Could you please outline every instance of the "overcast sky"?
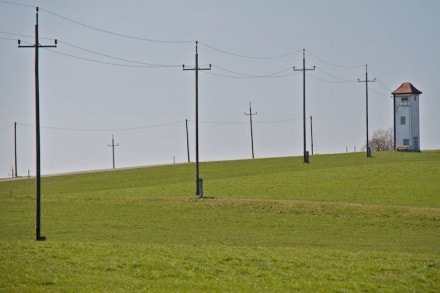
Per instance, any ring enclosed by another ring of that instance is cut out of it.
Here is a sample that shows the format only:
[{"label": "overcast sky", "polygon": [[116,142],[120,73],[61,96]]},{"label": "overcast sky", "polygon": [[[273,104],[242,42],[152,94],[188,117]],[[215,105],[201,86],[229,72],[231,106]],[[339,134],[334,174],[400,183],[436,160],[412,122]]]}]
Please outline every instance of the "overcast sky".
[{"label": "overcast sky", "polygon": [[[10,176],[14,161],[13,123],[17,121],[18,175],[35,174],[35,156],[34,49],[17,48],[17,38],[27,45],[34,45],[35,5],[39,5],[39,28],[41,45],[50,45],[58,38],[58,47],[54,49],[40,49],[40,93],[42,157],[42,173],[46,174],[112,167],[111,136],[115,136],[116,167],[125,167],[187,162],[185,122],[188,118],[191,156],[194,162],[194,71],[182,71],[182,65],[194,66],[195,40],[199,41],[199,66],[206,67],[212,64],[212,70],[199,73],[200,160],[205,161],[251,158],[249,117],[244,115],[252,101],[255,153],[256,158],[302,155],[302,72],[293,72],[292,67],[302,68],[302,48],[306,50],[306,68],[317,67],[306,74],[307,116],[313,116],[314,152],[320,154],[361,150],[365,143],[365,84],[357,81],[365,79],[365,64],[368,64],[369,79],[377,78],[375,83],[369,83],[370,134],[380,128],[392,128],[393,107],[390,93],[407,80],[423,92],[420,99],[421,131],[420,141],[422,150],[440,149],[440,96],[437,87],[440,76],[440,1],[373,0],[369,1],[340,0],[303,1],[243,0],[239,1],[173,0],[152,1],[78,0],[0,1],[0,178]],[[307,118],[307,144],[310,151],[310,118]]]}]

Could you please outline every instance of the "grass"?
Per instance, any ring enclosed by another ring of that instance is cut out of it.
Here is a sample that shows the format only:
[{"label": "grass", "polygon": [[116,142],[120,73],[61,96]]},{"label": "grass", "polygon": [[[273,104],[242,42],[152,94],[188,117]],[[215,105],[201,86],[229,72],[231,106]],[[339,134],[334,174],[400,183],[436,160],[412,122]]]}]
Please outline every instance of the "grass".
[{"label": "grass", "polygon": [[33,180],[0,181],[0,290],[15,291],[55,290],[80,291],[237,291],[440,291],[440,152],[406,153],[385,152],[368,159],[362,154],[323,155],[311,157],[311,164],[303,164],[300,158],[281,158],[204,163],[200,167],[205,181],[206,200],[197,200],[194,196],[194,164],[189,164],[43,178],[43,234],[49,238],[46,242],[34,242],[35,201]]}]

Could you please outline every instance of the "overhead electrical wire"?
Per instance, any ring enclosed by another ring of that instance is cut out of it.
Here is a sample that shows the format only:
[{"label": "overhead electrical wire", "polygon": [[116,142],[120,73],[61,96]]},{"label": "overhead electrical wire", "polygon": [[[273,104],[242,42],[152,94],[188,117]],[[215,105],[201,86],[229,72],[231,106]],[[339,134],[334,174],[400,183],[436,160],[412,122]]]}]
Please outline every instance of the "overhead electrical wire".
[{"label": "overhead electrical wire", "polygon": [[220,74],[208,71],[204,71],[201,73],[206,74],[221,77],[225,78],[240,79],[249,79],[268,78],[278,78],[290,76],[294,75],[295,73],[286,74],[282,75],[276,75],[262,76],[235,76],[223,74]]},{"label": "overhead electrical wire", "polygon": [[237,122],[221,121],[200,121],[200,123],[205,124],[215,124],[232,125],[237,125],[248,124],[248,122]]},{"label": "overhead electrical wire", "polygon": [[152,68],[181,67],[181,65],[173,65],[175,66],[167,65],[140,65],[128,64],[116,63],[92,59],[78,56],[66,53],[61,52],[59,51],[46,48],[44,48],[44,49],[53,53],[65,56],[72,58],[90,62],[101,64],[123,67],[140,68]]},{"label": "overhead electrical wire", "polygon": [[121,58],[109,55],[95,51],[89,49],[83,48],[73,44],[66,42],[67,41],[58,40],[58,42],[74,48],[80,50],[97,55],[108,58],[120,61],[128,62],[141,65],[152,67],[181,67],[181,65],[170,65],[160,64],[150,63],[139,61],[129,59]]},{"label": "overhead electrical wire", "polygon": [[[59,40],[64,44],[75,48],[87,52],[116,60],[137,64],[135,65],[122,64],[97,60],[51,50],[50,51],[66,56],[91,62],[99,63],[108,65],[128,67],[180,67],[180,65],[169,65],[149,63],[112,56],[87,49]],[[62,19],[90,29],[109,34],[121,37],[143,41],[162,43],[193,43],[194,41],[186,41],[165,40],[153,39],[129,35],[115,32],[96,27],[58,14],[43,8],[40,8],[40,10]],[[206,43],[198,41],[200,45],[219,52],[233,56],[251,59],[279,59],[295,55],[303,51],[302,50],[298,50],[284,54],[271,56],[253,56],[236,53],[215,47]],[[211,75],[229,78],[273,78],[290,76],[294,74],[281,74],[288,71],[289,69],[273,73],[261,75],[257,75],[242,73],[227,69],[219,66],[214,66],[219,69],[231,73],[238,75],[234,76],[209,72]],[[333,66],[341,68],[350,69],[363,67],[364,65],[346,66],[330,62],[308,51],[309,54],[319,60]],[[337,79],[341,82],[352,82],[350,81],[341,79],[322,70],[322,72],[332,77]],[[23,35],[4,32],[4,33],[26,37],[32,37],[27,35]],[[0,1],[9,4],[17,4],[7,1]],[[330,82],[336,82],[323,79],[320,80]],[[22,5],[31,7],[30,5]]]},{"label": "overhead electrical wire", "polygon": [[4,31],[0,31],[1,34],[4,34],[16,36],[30,38],[34,38],[34,36],[27,35],[23,34],[13,33]]},{"label": "overhead electrical wire", "polygon": [[[54,53],[72,58],[90,62],[114,66],[137,68],[178,68],[182,65],[171,65],[150,63],[113,56],[88,49],[75,45],[65,41],[59,40],[59,42],[76,49],[107,58],[130,63],[133,64],[127,64],[111,62],[93,59],[62,52],[58,50],[45,49]],[[43,8],[40,8],[40,10],[54,16],[81,26],[104,33],[117,36],[136,40],[160,43],[192,43],[195,41],[189,41],[163,40],[147,38],[124,34],[104,29],[94,26],[66,17]],[[280,71],[266,74],[258,75],[239,72],[216,65],[212,67],[235,75],[231,75],[209,72],[204,73],[225,78],[244,79],[267,78],[280,78],[294,75],[296,73],[283,74],[291,69],[287,69]],[[284,54],[271,56],[253,56],[236,53],[215,47],[203,42],[198,42],[200,45],[221,53],[237,57],[252,59],[278,59],[296,55],[303,50],[298,50]],[[337,80],[335,81],[324,79],[308,73],[311,77],[324,82],[333,83],[350,83],[356,81],[343,79],[318,68],[319,71]],[[307,50],[308,54],[320,61],[335,67],[346,69],[362,68],[364,65],[347,66],[330,62],[316,55]],[[1,3],[27,7],[35,7],[31,5],[0,0]],[[33,36],[2,31],[0,33],[28,38],[32,38]],[[386,90],[392,91],[380,81],[377,82]],[[0,39],[7,40],[15,40],[11,38],[0,37]],[[40,38],[44,40],[49,38]]]},{"label": "overhead electrical wire", "polygon": [[197,42],[201,45],[216,51],[233,56],[244,58],[253,59],[278,59],[287,57],[292,56],[300,52],[303,50],[299,50],[292,52],[280,55],[268,56],[252,56],[240,54],[225,50],[217,48],[206,43],[202,42]]},{"label": "overhead electrical wire", "polygon": [[302,120],[304,118],[293,118],[291,119],[280,120],[268,121],[256,121],[252,123],[259,124],[273,124],[289,122]]},{"label": "overhead electrical wire", "polygon": [[313,78],[324,82],[331,83],[339,84],[344,83],[352,83],[355,81],[339,81],[329,80],[319,77],[316,76],[310,73],[305,73],[309,76]]},{"label": "overhead electrical wire", "polygon": [[[151,125],[134,127],[122,128],[66,128],[62,127],[46,126],[42,126],[40,127],[44,129],[55,130],[68,131],[89,132],[107,132],[116,131],[114,132],[122,131],[126,131],[139,130],[152,128],[163,127],[182,123],[186,120],[182,120],[180,121],[175,121],[166,123]],[[17,123],[17,125],[27,126],[29,127],[34,125],[22,123]]]},{"label": "overhead electrical wire", "polygon": [[383,88],[391,93],[393,90],[392,90],[386,86],[382,81],[381,83],[381,80],[376,78],[376,80],[378,83],[379,84],[380,84]]},{"label": "overhead electrical wire", "polygon": [[295,75],[297,73],[293,72],[288,74],[283,74],[281,73],[287,72],[291,69],[286,69],[276,72],[267,74],[259,75],[253,75],[245,73],[241,73],[236,71],[230,70],[220,66],[212,65],[213,68],[216,68],[222,71],[225,71],[236,75],[230,75],[218,73],[216,73],[209,71],[203,71],[204,75],[205,74],[227,78],[240,79],[247,79],[268,78],[278,78]]},{"label": "overhead electrical wire", "polygon": [[272,73],[265,74],[261,75],[256,75],[244,73],[239,72],[228,69],[217,65],[212,65],[213,68],[216,68],[220,70],[239,75],[246,77],[254,77],[256,78],[261,77],[265,77],[276,76],[289,71],[291,70],[290,68],[284,69],[283,70]]},{"label": "overhead electrical wire", "polygon": [[12,125],[8,125],[10,126],[0,127],[0,131],[1,131],[12,128],[14,126]]},{"label": "overhead electrical wire", "polygon": [[384,97],[390,98],[392,97],[391,94],[387,95],[381,92],[380,92],[377,90],[371,87],[368,89],[374,92],[379,95],[383,96]]},{"label": "overhead electrical wire", "polygon": [[16,39],[3,37],[0,37],[1,40],[7,40],[12,41],[16,41]]},{"label": "overhead electrical wire", "polygon": [[[393,90],[386,86],[381,80],[376,77],[376,80],[378,83],[379,84],[386,90],[390,92],[394,91]],[[368,67],[368,71],[374,76],[377,76],[371,71],[371,67]]]},{"label": "overhead electrical wire", "polygon": [[40,10],[64,20],[68,21],[81,26],[85,27],[89,29],[116,36],[125,38],[130,39],[149,42],[160,43],[172,43],[176,44],[181,43],[181,44],[186,43],[194,43],[194,41],[182,40],[184,41],[169,40],[165,40],[153,39],[136,36],[129,35],[111,31],[100,28],[87,24],[72,19],[58,14],[43,8],[40,8]]},{"label": "overhead electrical wire", "polygon": [[22,3],[18,3],[9,1],[0,0],[0,4],[1,3],[12,5],[25,7],[34,8],[35,8],[35,6],[27,4]]},{"label": "overhead electrical wire", "polygon": [[[269,124],[284,123],[289,122],[302,120],[304,118],[293,118],[291,119],[278,120],[270,121],[255,121],[252,123],[259,124]],[[250,123],[248,122],[239,122],[219,121],[200,121],[200,123],[211,124],[215,124],[234,125],[247,125]],[[193,122],[195,122],[192,120],[187,120]]]},{"label": "overhead electrical wire", "polygon": [[354,65],[350,66],[342,65],[330,62],[324,59],[319,57],[308,50],[307,49],[307,53],[312,56],[318,60],[323,62],[327,64],[332,66],[337,67],[344,69],[351,69],[362,68],[366,65]]},{"label": "overhead electrical wire", "polygon": [[326,75],[338,80],[338,81],[342,83],[346,83],[357,82],[357,80],[350,80],[344,79],[329,73],[325,71],[320,68],[316,68],[316,70],[325,74]]}]

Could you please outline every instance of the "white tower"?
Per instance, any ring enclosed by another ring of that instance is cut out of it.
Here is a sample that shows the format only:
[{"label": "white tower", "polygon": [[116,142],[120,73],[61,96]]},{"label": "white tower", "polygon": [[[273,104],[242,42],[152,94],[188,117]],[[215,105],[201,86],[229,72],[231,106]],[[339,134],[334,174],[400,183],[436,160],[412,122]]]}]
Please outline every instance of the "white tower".
[{"label": "white tower", "polygon": [[423,94],[409,82],[404,82],[396,90],[392,92],[394,99],[394,149],[400,150],[402,149],[412,151],[420,151],[420,135],[419,112],[419,94]]}]

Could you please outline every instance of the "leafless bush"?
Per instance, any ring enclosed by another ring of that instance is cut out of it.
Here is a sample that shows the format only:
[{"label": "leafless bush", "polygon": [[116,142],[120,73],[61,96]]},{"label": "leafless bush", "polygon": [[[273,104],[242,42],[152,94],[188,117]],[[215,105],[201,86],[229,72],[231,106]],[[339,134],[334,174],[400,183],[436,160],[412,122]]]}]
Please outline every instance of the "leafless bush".
[{"label": "leafless bush", "polygon": [[374,132],[372,137],[369,141],[369,144],[373,151],[380,151],[393,150],[394,145],[393,138],[393,128],[390,128],[386,130],[384,129],[379,129]]}]

